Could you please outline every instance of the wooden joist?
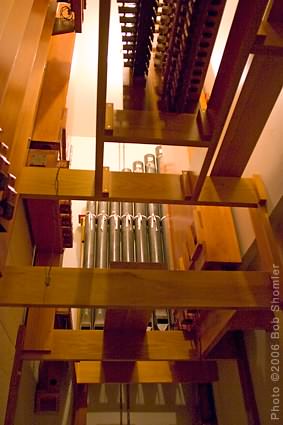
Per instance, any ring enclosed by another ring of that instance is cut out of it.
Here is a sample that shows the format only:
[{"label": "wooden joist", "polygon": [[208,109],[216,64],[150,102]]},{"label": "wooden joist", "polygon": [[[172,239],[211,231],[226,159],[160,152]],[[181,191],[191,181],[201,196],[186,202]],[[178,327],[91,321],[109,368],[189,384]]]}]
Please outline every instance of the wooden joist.
[{"label": "wooden joist", "polygon": [[118,362],[81,361],[75,363],[76,380],[78,384],[85,383],[89,384],[108,383],[189,383],[204,383],[218,381],[217,363],[213,361],[189,361],[179,362],[157,361]]},{"label": "wooden joist", "polygon": [[227,309],[269,309],[272,298],[272,287],[270,275],[264,272],[216,271],[191,271],[187,272],[179,271],[151,270],[122,270],[65,268],[53,267],[49,273],[47,267],[6,267],[0,280],[0,305],[43,306],[71,307],[90,306],[105,308],[134,308],[141,309],[168,308]]},{"label": "wooden joist", "polygon": [[[157,174],[110,172],[109,179],[109,196],[107,200],[142,202],[155,202],[173,204],[233,206],[254,207],[258,206],[258,198],[251,179],[243,178],[207,177],[198,201],[193,201],[183,192],[180,175],[170,174]],[[21,179],[16,190],[25,198],[74,199],[95,200],[94,186],[97,176],[95,171],[85,170],[59,169],[53,168],[27,167],[22,170]],[[101,195],[95,199],[105,198]]]},{"label": "wooden joist", "polygon": [[155,331],[147,332],[110,332],[87,330],[54,330],[53,333],[51,352],[27,350],[22,350],[22,358],[26,360],[38,359],[41,360],[56,360],[75,361],[86,360],[109,361],[121,361],[150,360],[155,361],[160,360],[164,361],[171,360],[199,360],[198,352],[191,344],[182,331],[166,332]]}]

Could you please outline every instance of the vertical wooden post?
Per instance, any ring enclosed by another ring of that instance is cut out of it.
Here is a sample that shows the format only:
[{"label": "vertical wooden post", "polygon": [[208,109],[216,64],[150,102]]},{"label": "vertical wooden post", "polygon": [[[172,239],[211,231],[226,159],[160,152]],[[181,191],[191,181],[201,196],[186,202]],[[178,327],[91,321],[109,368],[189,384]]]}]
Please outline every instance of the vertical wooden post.
[{"label": "vertical wooden post", "polygon": [[102,196],[103,174],[104,141],[105,121],[106,96],[107,86],[107,67],[108,45],[109,32],[110,10],[110,0],[100,0],[99,5],[99,24],[98,59],[97,93],[96,131],[96,156],[95,167],[96,171],[95,178],[95,195],[98,197]]}]

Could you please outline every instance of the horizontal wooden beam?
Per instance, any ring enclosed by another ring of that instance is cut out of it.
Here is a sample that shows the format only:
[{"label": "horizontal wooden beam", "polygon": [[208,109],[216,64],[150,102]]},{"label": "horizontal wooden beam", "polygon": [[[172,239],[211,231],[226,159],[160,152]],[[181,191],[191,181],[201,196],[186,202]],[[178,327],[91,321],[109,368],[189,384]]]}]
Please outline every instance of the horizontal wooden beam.
[{"label": "horizontal wooden beam", "polygon": [[188,383],[204,383],[216,381],[218,380],[217,362],[213,361],[188,361],[180,362],[154,361],[120,362],[83,361],[75,363],[76,380],[78,384],[85,383],[89,384],[102,383]]},{"label": "horizontal wooden beam", "polygon": [[[258,203],[258,197],[253,185],[252,179],[244,178],[207,177],[198,202],[187,199],[187,194],[183,193],[180,174],[156,174],[136,173],[110,172],[109,179],[109,195],[108,200],[143,202],[153,202],[174,204],[238,206],[247,207],[256,207]],[[94,189],[95,177],[95,172],[90,170],[59,169],[54,168],[24,167],[17,189],[23,198],[75,199],[90,200],[95,199]]]},{"label": "horizontal wooden beam", "polygon": [[152,111],[122,110],[115,110],[114,115],[113,132],[110,136],[105,134],[105,142],[152,144],[203,147],[209,147],[210,134],[203,138],[197,124],[197,115],[193,114],[186,114],[168,113]]},{"label": "horizontal wooden beam", "polygon": [[23,360],[57,360],[74,361],[87,360],[110,361],[129,361],[142,360],[146,361],[150,360],[155,361],[160,360],[164,361],[173,360],[183,361],[184,360],[199,360],[198,351],[194,349],[189,341],[182,331],[162,332],[158,331],[142,332],[109,332],[90,330],[54,330],[53,335],[51,351],[49,352],[26,350],[21,351]]},{"label": "horizontal wooden beam", "polygon": [[104,308],[132,308],[145,309],[179,307],[177,308],[222,309],[269,309],[272,298],[272,287],[270,275],[264,272],[224,271],[187,271],[145,270],[122,270],[67,268],[52,267],[50,271],[45,267],[6,267],[0,280],[0,305],[43,306],[68,306],[72,307],[93,306]]}]

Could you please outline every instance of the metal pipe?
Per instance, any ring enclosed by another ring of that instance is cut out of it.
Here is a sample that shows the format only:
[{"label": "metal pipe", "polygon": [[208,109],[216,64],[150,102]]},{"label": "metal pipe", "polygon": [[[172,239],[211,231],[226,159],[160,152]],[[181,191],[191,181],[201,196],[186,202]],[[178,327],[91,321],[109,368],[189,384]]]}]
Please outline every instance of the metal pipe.
[{"label": "metal pipe", "polygon": [[[173,264],[172,260],[170,256],[170,251],[169,247],[170,241],[170,234],[168,222],[168,218],[165,213],[165,210],[164,205],[161,204],[160,206],[161,226],[163,245],[164,262],[166,263],[168,269],[173,269]],[[155,150],[156,154],[157,173],[160,173],[161,169],[163,155],[163,151],[162,146],[156,146]]]},{"label": "metal pipe", "polygon": [[[160,209],[158,204],[149,203],[148,206],[148,232],[149,236],[150,258],[152,263],[163,263],[163,256],[162,241],[160,223],[161,223],[160,214]],[[148,173],[156,173],[155,158],[153,154],[148,154],[144,156],[145,166],[145,171]]]},{"label": "metal pipe", "polygon": [[[134,220],[135,228],[135,237],[136,257],[136,261],[141,263],[145,263],[150,261],[148,242],[147,231],[147,207],[145,203],[134,203],[134,210],[135,216]],[[133,164],[133,172],[144,172],[144,167],[142,161],[135,161]]]},{"label": "metal pipe", "polygon": [[[95,264],[96,240],[96,225],[95,221],[96,217],[95,215],[96,207],[96,201],[88,201],[87,203],[85,221],[85,237],[84,241],[83,262],[83,267],[88,268],[93,268]],[[92,319],[92,309],[86,308],[80,309],[80,329],[91,329]]]},{"label": "metal pipe", "polygon": [[[97,235],[96,258],[96,268],[108,268],[108,205],[109,203],[105,201],[98,201],[97,218]],[[93,318],[94,316],[93,325],[94,329],[104,329],[105,309],[97,308],[93,310]]]},{"label": "metal pipe", "polygon": [[[121,226],[122,248],[122,262],[133,262],[135,257],[134,254],[134,240],[133,217],[133,203],[127,202],[121,202]],[[127,168],[122,170],[124,172],[131,172],[131,170]]]},{"label": "metal pipe", "polygon": [[120,207],[120,203],[118,202],[111,202],[110,205],[109,228],[109,261],[110,263],[115,262],[119,262],[120,260]]},{"label": "metal pipe", "polygon": [[107,245],[108,237],[108,202],[100,201],[98,203],[97,226],[97,237],[96,260],[96,268],[106,268],[108,265]]}]

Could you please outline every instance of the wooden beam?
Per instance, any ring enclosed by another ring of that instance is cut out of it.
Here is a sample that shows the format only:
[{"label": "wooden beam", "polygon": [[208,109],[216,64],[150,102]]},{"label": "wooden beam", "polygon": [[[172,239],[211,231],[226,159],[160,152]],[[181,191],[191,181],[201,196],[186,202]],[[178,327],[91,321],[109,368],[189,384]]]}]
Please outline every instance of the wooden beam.
[{"label": "wooden beam", "polygon": [[44,142],[60,140],[62,124],[62,118],[64,114],[69,81],[75,40],[75,33],[68,33],[51,37],[50,47],[43,81],[32,136],[32,140]]},{"label": "wooden beam", "polygon": [[83,361],[75,363],[75,370],[77,383],[97,384],[98,383],[185,383],[204,383],[218,381],[218,376],[217,363],[213,361],[170,362],[166,361],[152,361],[122,362],[113,362]]},{"label": "wooden beam", "polygon": [[161,360],[199,360],[197,349],[193,349],[189,341],[182,331],[162,332],[158,331],[144,332],[110,332],[86,330],[54,330],[52,347],[50,352],[36,351],[22,351],[22,358],[25,360],[57,360],[74,361],[87,360],[110,361]]},{"label": "wooden beam", "polygon": [[204,319],[200,325],[201,354],[206,357],[209,353],[215,346],[229,329],[230,323],[232,319],[236,312],[235,310],[215,310],[208,312]]},{"label": "wooden beam", "polygon": [[249,55],[255,40],[257,32],[263,16],[268,0],[261,0],[254,2],[248,2],[244,0],[240,0],[238,4],[219,69],[208,104],[208,108],[206,114],[208,117],[213,116],[213,135],[211,139],[211,144],[207,154],[194,190],[194,199],[198,198],[202,188],[219,141],[227,117]]},{"label": "wooden beam", "polygon": [[272,286],[269,274],[264,272],[220,271],[187,271],[143,270],[121,270],[66,268],[52,267],[49,274],[50,278],[47,282],[49,268],[43,267],[6,267],[0,280],[0,305],[51,306],[68,306],[72,307],[87,306],[94,306],[104,308],[127,308],[148,309],[177,307],[175,308],[224,309],[269,309],[272,298]]},{"label": "wooden beam", "polygon": [[242,389],[243,397],[247,415],[248,420],[248,424],[253,425],[260,425],[261,423],[257,406],[250,368],[243,333],[241,332],[235,332],[235,338],[237,350],[238,351],[237,362],[240,379]]},{"label": "wooden beam", "polygon": [[52,345],[52,341],[55,317],[55,308],[47,308],[33,307],[29,309],[28,314],[24,344],[24,349],[27,350],[31,349],[36,350],[50,351]]},{"label": "wooden beam", "polygon": [[74,383],[73,411],[72,425],[87,425],[87,421],[88,401],[88,385],[82,384],[78,384]]},{"label": "wooden beam", "polygon": [[272,327],[272,323],[271,322],[275,314],[270,310],[249,311],[245,311],[241,310],[242,311],[237,311],[230,322],[229,327],[230,330],[243,330],[241,331],[250,330],[256,330],[254,329],[270,331]]},{"label": "wooden beam", "polygon": [[[201,205],[256,207],[258,203],[258,197],[251,179],[245,178],[207,177],[198,202],[188,199],[183,192],[180,175],[174,174],[158,174],[136,173],[110,172],[109,179],[109,200],[143,202],[154,202],[174,204]],[[58,172],[57,168],[24,167],[17,189],[23,198],[76,199],[88,200],[103,199],[103,196],[95,196],[94,189],[94,183],[97,176],[96,172],[89,170],[82,170],[62,169]]]},{"label": "wooden beam", "polygon": [[103,174],[104,144],[105,114],[107,83],[107,68],[108,46],[110,12],[111,0],[99,0],[99,26],[98,49],[98,64],[97,87],[96,121],[96,150],[95,167],[96,171],[95,188],[95,192],[97,196],[102,196]]},{"label": "wooden beam", "polygon": [[197,122],[197,116],[194,114],[186,114],[168,113],[152,111],[122,110],[115,110],[114,117],[113,134],[109,135],[105,135],[105,141],[110,142],[129,143],[152,144],[172,145],[183,146],[208,147],[210,143],[209,141],[210,135],[203,139],[200,133]]},{"label": "wooden beam", "polygon": [[267,212],[264,206],[261,206],[256,209],[249,209],[250,216],[255,234],[256,242],[259,256],[260,266],[261,270],[272,272],[275,264],[279,267],[281,263],[279,254],[279,250]]},{"label": "wooden beam", "polygon": [[274,55],[283,56],[283,27],[282,23],[276,22],[271,23],[267,22],[263,22],[261,26],[255,43],[252,50],[252,54],[270,55]]},{"label": "wooden beam", "polygon": [[264,55],[255,55],[251,65],[243,87],[220,149],[212,170],[211,175],[216,176],[227,176],[240,177],[243,173],[277,99],[281,91],[283,83],[283,56]]}]

